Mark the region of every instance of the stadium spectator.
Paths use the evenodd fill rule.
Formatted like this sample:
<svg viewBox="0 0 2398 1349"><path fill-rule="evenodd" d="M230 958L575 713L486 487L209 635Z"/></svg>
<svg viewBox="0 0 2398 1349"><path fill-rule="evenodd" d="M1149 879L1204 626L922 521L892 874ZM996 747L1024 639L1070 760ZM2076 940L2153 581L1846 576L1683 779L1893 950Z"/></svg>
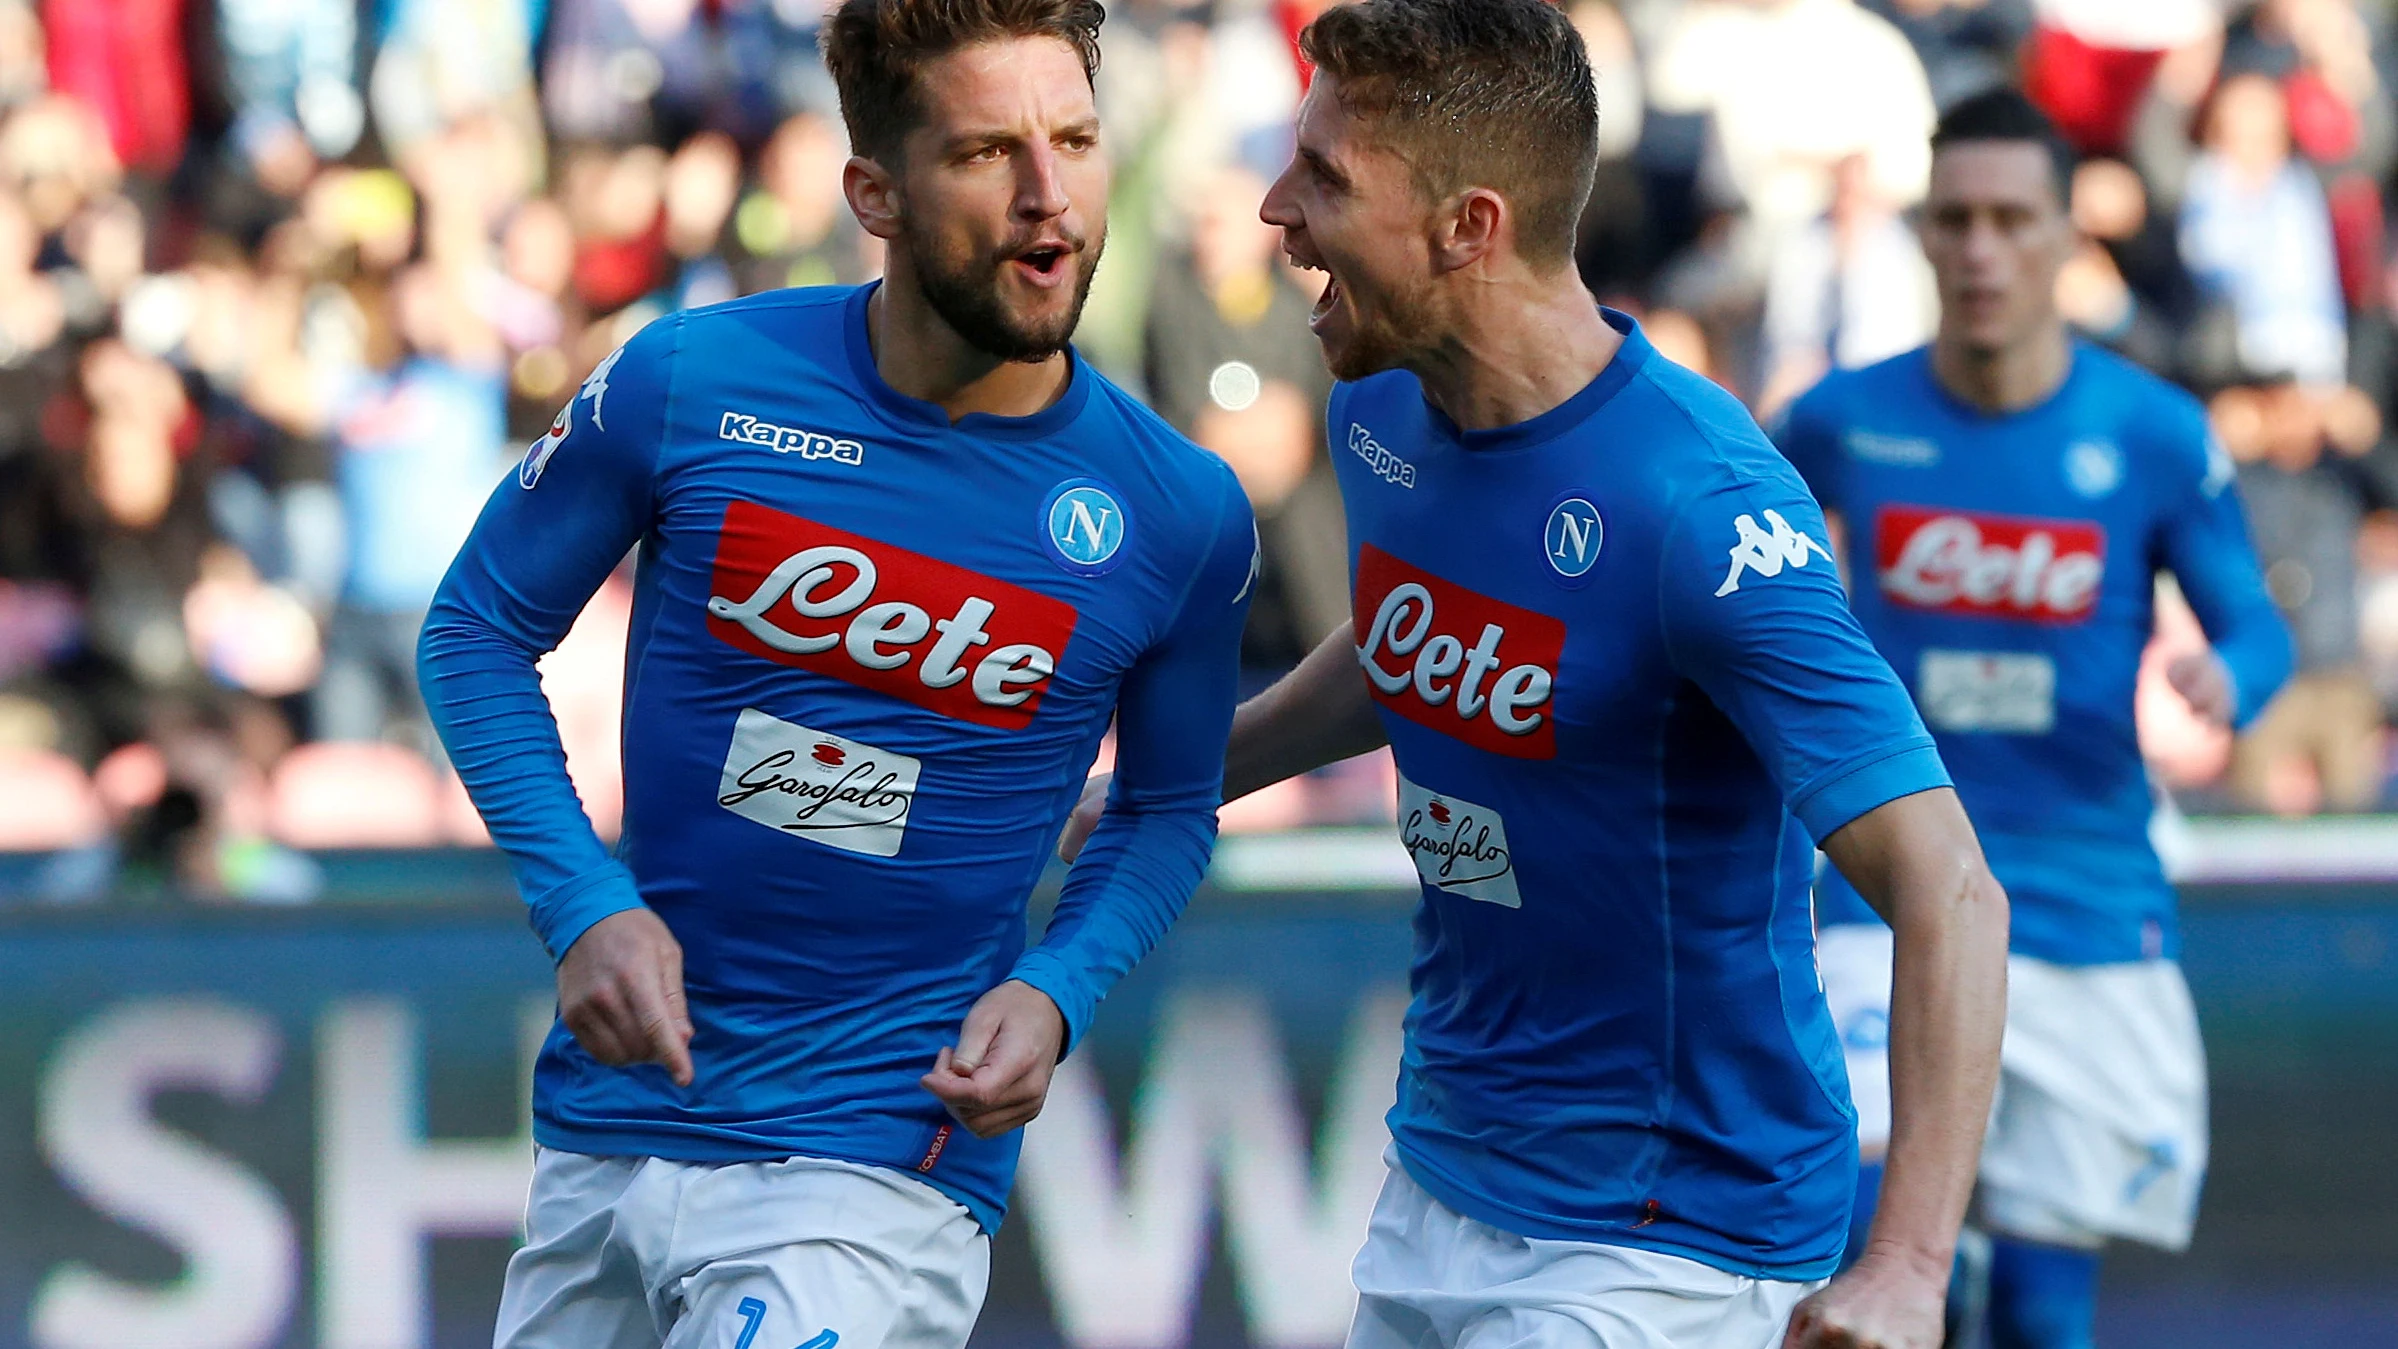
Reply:
<svg viewBox="0 0 2398 1349"><path fill-rule="evenodd" d="M240 696L301 734L416 737L403 637L447 547L508 457L541 433L574 385L650 316L742 292L870 279L881 256L846 211L812 4L707 0L216 0L0 0L0 742L61 749L87 769L144 738L159 700ZM1992 82L2020 77L2095 152L2075 175L2072 208L2088 240L2060 279L2060 302L2082 333L2226 402L2247 440L2260 528L2314 581L2299 624L2317 633L2313 669L2378 672L2398 702L2398 528L2380 517L2383 451L2327 429L2398 419L2398 344L2386 217L2398 147L2388 5L2334 0L1566 0L1601 83L1603 153L1576 260L1596 293L1641 313L1654 342L1767 411L1817 370L1905 346L1913 249L1898 221L1919 187L1932 109ZM1081 330L1084 354L1239 464L1263 518L1267 564L1250 658L1267 667L1341 615L1342 543L1323 508L1322 370L1304 346L1282 350L1307 302L1251 219L1261 178L1279 170L1304 71L1291 40L1325 0L1206 5L1128 0L1114 7L1099 92L1118 169L1109 250ZM2278 809L2362 792L2318 755L2313 778L2278 768ZM2246 754L2238 794L2265 803L2258 753Z"/></svg>
<svg viewBox="0 0 2398 1349"><path fill-rule="evenodd" d="M349 578L326 635L325 669L313 701L316 732L328 740L376 740L391 736L431 753L434 745L414 688L414 647L421 620L457 546L464 540L502 468L505 450L504 395L496 336L462 299L455 280L420 262L404 270L367 304L370 362L362 369L324 372L332 391L326 410L338 442L337 471L349 537Z"/></svg>
<svg viewBox="0 0 2398 1349"><path fill-rule="evenodd" d="M1641 143L1645 122L1642 77L1631 31L1613 0L1576 0L1568 9L1591 60L1601 114L1594 185L1577 233L1576 262L1584 283L1603 300L1621 300L1634 291L1650 263L1651 240L1645 186L1635 155Z"/></svg>
<svg viewBox="0 0 2398 1349"><path fill-rule="evenodd" d="M2237 322L2239 360L2252 373L2289 375L2306 384L2338 383L2346 374L2346 330L2331 224L2321 186L2306 166L2293 160L2283 94L2273 80L2256 74L2235 74L2219 86L2206 117L2205 148L2192 165L2181 208L2181 248L2186 261L2207 290L2228 300Z"/></svg>
<svg viewBox="0 0 2398 1349"><path fill-rule="evenodd" d="M1904 206L1923 194L1934 108L1921 63L1897 29L1847 0L1695 0L1684 9L1649 71L1651 101L1668 112L1709 112L1727 181L1761 233L1759 262L1780 239L1820 215L1831 204L1833 166L1850 155L1863 155L1868 178L1882 198Z"/></svg>
<svg viewBox="0 0 2398 1349"><path fill-rule="evenodd" d="M821 114L803 110L783 121L759 155L757 182L737 207L735 233L741 255L740 276L745 293L788 286L858 284L880 269L873 249L881 243L858 229L839 191L839 174L847 149L836 126Z"/></svg>
<svg viewBox="0 0 2398 1349"><path fill-rule="evenodd" d="M2024 89L2056 123L2061 133L2083 154L2116 155L2126 150L2143 100L2170 52L2207 48L2220 38L2222 17L2213 0L2034 0L2036 23L2023 54Z"/></svg>
<svg viewBox="0 0 2398 1349"><path fill-rule="evenodd" d="M1835 166L1833 202L1825 215L1784 240L1772 259L1764 313L1764 335L1770 372L1757 400L1760 413L1767 418L1833 368L1853 370L1918 347L1931 337L1939 306L1931 274L1915 235L1891 203L1880 196L1862 156L1850 156Z"/></svg>
<svg viewBox="0 0 2398 1349"><path fill-rule="evenodd" d="M1906 36L1922 62L1935 104L1942 110L1977 93L2011 82L2015 75L2018 53L2034 22L2030 0L1860 0L1863 8L1891 22Z"/></svg>
<svg viewBox="0 0 2398 1349"><path fill-rule="evenodd" d="M140 172L163 177L180 162L191 123L192 99L183 40L184 0L44 0L41 15L46 33L50 87L82 102L102 119L117 161Z"/></svg>
<svg viewBox="0 0 2398 1349"><path fill-rule="evenodd" d="M1223 169L1204 191L1187 246L1174 251L1156 271L1148 308L1145 372L1151 403L1174 426L1228 461L1256 510L1265 569L1251 612L1244 657L1263 667L1292 665L1348 615L1343 515L1322 442L1320 412L1332 384L1306 321L1312 298L1279 260L1279 232L1259 221L1252 204L1262 198L1267 185L1243 168Z"/></svg>
<svg viewBox="0 0 2398 1349"><path fill-rule="evenodd" d="M2239 485L2269 589L2298 642L2298 674L2234 749L2230 785L2244 807L2300 816L2320 809L2361 810L2378 803L2383 778L2379 700L2362 664L2357 537L2369 510L2398 499L2398 465L2381 445L2382 425L2369 399L2346 387L2327 393L2286 382L2227 390L2215 398L2209 411L2220 440L2238 464Z"/></svg>
<svg viewBox="0 0 2398 1349"><path fill-rule="evenodd" d="M294 164L305 170L319 160L339 160L353 149L365 128L365 110L356 69L358 7L349 0L217 0L218 29L233 120L227 137L250 163Z"/></svg>

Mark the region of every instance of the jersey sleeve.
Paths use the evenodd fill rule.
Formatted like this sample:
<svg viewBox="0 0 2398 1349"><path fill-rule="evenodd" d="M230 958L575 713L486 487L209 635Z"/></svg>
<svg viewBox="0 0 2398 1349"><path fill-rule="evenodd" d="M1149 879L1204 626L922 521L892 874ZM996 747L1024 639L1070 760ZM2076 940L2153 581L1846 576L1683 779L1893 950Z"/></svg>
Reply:
<svg viewBox="0 0 2398 1349"><path fill-rule="evenodd" d="M1660 561L1659 615L1669 659L1736 725L1779 787L1787 806L1819 843L1849 822L1890 800L1950 784L1945 769L1905 690L1849 611L1818 510L1796 481L1786 476L1745 479L1701 493L1683 508L1667 531Z"/></svg>
<svg viewBox="0 0 2398 1349"><path fill-rule="evenodd" d="M649 326L599 366L492 496L438 591L418 642L418 676L426 705L462 781L497 845L506 853L538 935L555 960L601 918L641 905L632 875L598 840L568 777L558 729L540 685L535 662L561 641L584 605L649 527L669 374L680 324L671 319Z"/></svg>
<svg viewBox="0 0 2398 1349"><path fill-rule="evenodd" d="M2161 562L2174 575L2208 639L2230 673L2235 699L2234 726L2246 727L2292 674L2295 657L2293 640L2284 619L2270 597L2248 533L2231 460L2206 424L2203 410L2191 402L2174 419L2169 468L2174 484L2161 530Z"/></svg>
<svg viewBox="0 0 2398 1349"><path fill-rule="evenodd" d="M1820 387L1792 401L1776 421L1770 436L1784 457L1792 464L1818 503L1828 512L1844 510L1838 490L1836 470L1840 447L1831 422L1822 405L1823 397Z"/></svg>
<svg viewBox="0 0 2398 1349"><path fill-rule="evenodd" d="M1102 998L1162 937L1204 875L1215 839L1224 754L1236 699L1240 639L1260 565L1251 507L1228 469L1223 471L1216 518L1203 560L1185 592L1175 623L1126 675L1118 695L1116 770L1104 816L1066 880L1043 940L1019 959L1011 975L1045 992L1060 1010L1068 1026L1068 1048L1080 1042Z"/></svg>

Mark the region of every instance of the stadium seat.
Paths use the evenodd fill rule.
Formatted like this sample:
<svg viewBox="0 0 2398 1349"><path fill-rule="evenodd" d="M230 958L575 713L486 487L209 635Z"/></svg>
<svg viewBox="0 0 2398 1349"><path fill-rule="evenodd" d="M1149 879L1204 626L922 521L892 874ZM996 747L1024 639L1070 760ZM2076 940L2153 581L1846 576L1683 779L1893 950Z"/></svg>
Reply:
<svg viewBox="0 0 2398 1349"><path fill-rule="evenodd" d="M430 765L412 750L382 743L320 743L298 747L284 757L273 774L268 796L268 831L275 840L297 848L427 847L443 840L438 779Z"/></svg>
<svg viewBox="0 0 2398 1349"><path fill-rule="evenodd" d="M36 749L0 749L0 800L9 803L0 812L0 851L49 851L89 844L106 832L106 818L98 792L75 761L53 751Z"/></svg>

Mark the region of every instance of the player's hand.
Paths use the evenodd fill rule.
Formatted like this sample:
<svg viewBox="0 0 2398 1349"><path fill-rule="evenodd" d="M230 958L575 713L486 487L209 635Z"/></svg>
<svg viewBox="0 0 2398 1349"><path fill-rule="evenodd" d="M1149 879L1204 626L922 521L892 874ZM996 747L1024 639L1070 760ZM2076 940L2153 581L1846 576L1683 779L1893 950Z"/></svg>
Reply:
<svg viewBox="0 0 2398 1349"><path fill-rule="evenodd" d="M2166 676L2170 685L2187 703L2195 716L2215 726L2229 727L2234 713L2234 694L2228 669L2220 656L2210 649L2186 653L2173 659L2167 666Z"/></svg>
<svg viewBox="0 0 2398 1349"><path fill-rule="evenodd" d="M590 927L573 943L557 968L557 987L561 1017L578 1042L596 1061L615 1068L651 1062L665 1067L677 1086L689 1086L695 1076L688 1046L694 1032L684 997L681 947L661 919L646 906L612 914Z"/></svg>
<svg viewBox="0 0 2398 1349"><path fill-rule="evenodd" d="M1070 863L1076 860L1102 816L1113 774L1098 774L1089 778L1080 798L1070 814L1056 848L1061 860Z"/></svg>
<svg viewBox="0 0 2398 1349"><path fill-rule="evenodd" d="M991 1138L1026 1124L1040 1113L1067 1034L1063 1016L1048 996L1025 982L1010 979L983 995L969 1012L956 1046L942 1048L932 1069L920 1083L946 1106L952 1115L979 1137Z"/></svg>
<svg viewBox="0 0 2398 1349"><path fill-rule="evenodd" d="M1943 1315L1950 1272L1945 1265L1913 1267L1870 1249L1851 1269L1797 1306L1783 1342L1783 1349L1939 1349L1943 1339Z"/></svg>

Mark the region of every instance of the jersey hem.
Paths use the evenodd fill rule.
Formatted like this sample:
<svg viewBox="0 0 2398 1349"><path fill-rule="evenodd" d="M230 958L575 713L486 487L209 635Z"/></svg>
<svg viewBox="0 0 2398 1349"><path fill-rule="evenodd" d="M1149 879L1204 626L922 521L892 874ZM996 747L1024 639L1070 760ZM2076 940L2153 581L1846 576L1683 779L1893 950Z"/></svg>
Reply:
<svg viewBox="0 0 2398 1349"><path fill-rule="evenodd" d="M987 1235L997 1235L1006 1214L1006 1204L881 1159L846 1154L832 1149L777 1147L703 1136L685 1136L666 1141L656 1136L609 1130L569 1129L536 1116L532 1137L538 1146L555 1151L595 1156L651 1157L666 1161L701 1163L741 1163L775 1161L796 1157L876 1168L929 1187L964 1207Z"/></svg>
<svg viewBox="0 0 2398 1349"><path fill-rule="evenodd" d="M1829 1277L1837 1270L1841 1253L1788 1264L1768 1264L1746 1261L1697 1245L1644 1236L1618 1225L1563 1221L1523 1211L1455 1187L1410 1155L1408 1147L1399 1144L1395 1150L1404 1174L1437 1200L1457 1213L1522 1238L1630 1248L1688 1259L1740 1277L1801 1283Z"/></svg>

